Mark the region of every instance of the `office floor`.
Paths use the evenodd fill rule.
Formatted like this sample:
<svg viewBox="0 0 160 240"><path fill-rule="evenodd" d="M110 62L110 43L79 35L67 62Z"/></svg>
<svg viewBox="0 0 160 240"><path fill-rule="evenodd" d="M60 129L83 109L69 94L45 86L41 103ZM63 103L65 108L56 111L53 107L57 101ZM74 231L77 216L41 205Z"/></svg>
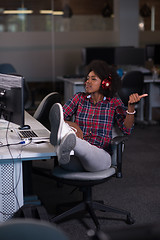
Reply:
<svg viewBox="0 0 160 240"><path fill-rule="evenodd" d="M93 192L93 197L96 199L103 199L108 204L130 211L136 223L132 225L127 225L120 217L113 213L95 212L101 217L100 219L101 229L106 232L109 231L115 231L120 229L133 228L137 226L143 226L152 224L160 221L160 189L159 185L160 179L160 133L160 124L152 126L147 126L143 127L138 125L135 126L135 130L126 143L125 151L123 155L123 178L119 179L113 178L107 182L94 187ZM56 205L68 201L81 200L81 194L77 189L72 193L73 188L68 186L58 187L54 180L41 176L33 174L33 183L34 191L39 197L49 214L51 216L56 214ZM59 227L66 232L70 240L81 240L90 239L87 234L89 229L95 229L95 227L88 215L79 214L58 224Z"/></svg>

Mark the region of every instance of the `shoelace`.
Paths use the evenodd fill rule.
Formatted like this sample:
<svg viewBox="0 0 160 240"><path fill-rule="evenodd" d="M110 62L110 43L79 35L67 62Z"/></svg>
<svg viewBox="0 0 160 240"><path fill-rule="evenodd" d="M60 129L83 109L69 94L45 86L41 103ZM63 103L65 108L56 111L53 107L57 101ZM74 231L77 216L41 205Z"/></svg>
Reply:
<svg viewBox="0 0 160 240"><path fill-rule="evenodd" d="M70 126L71 129L76 133L77 133L77 129L73 127Z"/></svg>
<svg viewBox="0 0 160 240"><path fill-rule="evenodd" d="M76 133L77 133L77 129L71 126L67 123L66 123L70 129L71 130L72 130Z"/></svg>

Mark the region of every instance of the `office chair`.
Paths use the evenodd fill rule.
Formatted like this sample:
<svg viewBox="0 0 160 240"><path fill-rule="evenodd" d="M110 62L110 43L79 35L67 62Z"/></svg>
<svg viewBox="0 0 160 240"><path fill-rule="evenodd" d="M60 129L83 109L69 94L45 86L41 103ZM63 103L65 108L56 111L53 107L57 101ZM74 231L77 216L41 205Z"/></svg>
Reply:
<svg viewBox="0 0 160 240"><path fill-rule="evenodd" d="M13 74L14 73L15 75L16 71L16 70L12 64L8 63L2 63L4 64L0 64L0 73L5 74Z"/></svg>
<svg viewBox="0 0 160 240"><path fill-rule="evenodd" d="M65 233L57 227L52 224L48 222L32 219L13 219L15 220L10 220L6 222L0 224L0 232L1 240L27 240L36 240L34 239L43 240L69 240Z"/></svg>
<svg viewBox="0 0 160 240"><path fill-rule="evenodd" d="M138 93L139 95L143 94L144 86L144 76L142 72L138 71L128 71L122 78L122 86L118 93L118 94L126 107L128 104L129 96L133 93ZM137 122L144 122L143 109L143 98L138 104L139 106L136 105L136 108L139 107L139 121L137 118ZM137 117L138 119L138 116Z"/></svg>
<svg viewBox="0 0 160 240"><path fill-rule="evenodd" d="M60 103L61 101L61 95L57 92L53 92L44 97L44 98L40 103L35 112L33 116L36 119L42 124L49 130L50 130L49 113L51 108L54 103ZM39 175L45 175L45 170L51 170L53 167L55 163L54 159L48 159L44 160L40 160L32 161L32 168L33 172ZM47 173L48 175L48 172Z"/></svg>
<svg viewBox="0 0 160 240"><path fill-rule="evenodd" d="M130 212L120 209L114 208L110 206L104 204L103 201L99 202L92 200L92 187L99 184L103 183L107 181L112 177L122 178L122 153L123 145L128 136L117 136L112 139L113 152L112 159L112 166L108 169L103 171L95 172L87 172L83 171L75 172L69 171L59 166L57 166L53 169L52 174L55 180L59 183L66 184L78 188L82 192L83 198L81 202L76 204L70 209L66 211L59 215L52 217L51 220L53 222L58 222L74 214L85 210L89 213L97 229L99 229L100 225L97 217L94 211L95 210L117 213L118 214L125 215L126 219L125 220L127 224L132 224L135 222L131 216ZM66 204L60 204L63 206Z"/></svg>
<svg viewBox="0 0 160 240"><path fill-rule="evenodd" d="M33 116L36 119L41 123L49 130L50 130L49 113L51 108L54 103L60 103L61 101L61 97L59 93L57 92L53 92L49 94L40 102L40 103Z"/></svg>

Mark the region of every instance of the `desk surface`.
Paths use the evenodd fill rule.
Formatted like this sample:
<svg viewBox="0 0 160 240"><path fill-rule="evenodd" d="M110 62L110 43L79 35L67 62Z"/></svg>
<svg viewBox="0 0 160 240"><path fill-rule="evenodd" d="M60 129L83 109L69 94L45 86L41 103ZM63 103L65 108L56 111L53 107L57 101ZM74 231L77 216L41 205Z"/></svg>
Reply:
<svg viewBox="0 0 160 240"><path fill-rule="evenodd" d="M61 76L57 76L57 79L61 81L62 81L76 85L84 85L84 78L68 78Z"/></svg>
<svg viewBox="0 0 160 240"><path fill-rule="evenodd" d="M66 78L62 76L59 76L56 78L62 81L77 85L84 85L84 78ZM153 80L152 76L146 76L148 75L144 76L144 83L160 83L160 78L159 78L155 80Z"/></svg>
<svg viewBox="0 0 160 240"><path fill-rule="evenodd" d="M29 160L44 159L49 158L56 155L55 150L54 152L54 147L50 144L49 139L44 139L45 143L37 144L35 140L28 144L26 143L27 144L12 145L8 147L0 147L0 162L14 159L15 160L22 160L20 161ZM17 135L15 130L18 126L15 124L10 123L9 126L8 133L7 131L8 123L7 121L0 120L0 142L1 142L5 145L7 142L11 144L17 143L21 141ZM26 112L25 113L25 123L29 125L30 125L33 130L39 129L43 129L44 127L43 125ZM6 138L6 133L7 133L7 137Z"/></svg>
<svg viewBox="0 0 160 240"><path fill-rule="evenodd" d="M0 147L0 207L0 222L5 221L13 216L13 213L17 211L24 203L23 198L23 180L22 161L25 161L51 158L51 157L56 155L54 149L54 147L50 144L49 139L45 139L46 142L41 144L36 144L37 140L33 140L31 143L27 144L27 143L23 144L13 145ZM11 144L19 143L21 141L18 136L15 130L18 126L14 124L10 123L6 121L0 120L0 141L4 144L8 143ZM43 125L26 112L25 113L25 123L31 126L32 130L41 129L45 129ZM29 179L26 180L29 182Z"/></svg>
<svg viewBox="0 0 160 240"><path fill-rule="evenodd" d="M154 80L152 77L153 76L145 76L144 79L144 83L160 83L160 78Z"/></svg>

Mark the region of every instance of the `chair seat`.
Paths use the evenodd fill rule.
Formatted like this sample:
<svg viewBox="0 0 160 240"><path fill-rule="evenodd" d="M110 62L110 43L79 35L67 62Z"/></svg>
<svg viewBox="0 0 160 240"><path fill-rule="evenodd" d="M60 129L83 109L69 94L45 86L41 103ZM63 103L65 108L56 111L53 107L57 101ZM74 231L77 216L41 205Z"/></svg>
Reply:
<svg viewBox="0 0 160 240"><path fill-rule="evenodd" d="M116 169L114 167L110 167L109 169L101 171L95 172L74 172L66 170L61 167L57 166L59 167L55 167L52 173L53 176L62 179L72 180L77 181L77 180L82 181L88 181L92 180L93 181L102 180L107 178L115 174L116 173Z"/></svg>
<svg viewBox="0 0 160 240"><path fill-rule="evenodd" d="M50 220L55 223L60 221L76 213L78 213L82 211L87 211L95 224L97 229L101 228L99 223L98 218L95 213L96 210L108 212L111 212L124 215L126 216L126 223L131 224L135 223L134 222L129 212L121 209L114 208L103 203L103 201L93 201L92 196L92 187L97 184L104 182L110 178L112 176L116 174L116 169L115 167L111 167L108 169L103 171L95 172L74 172L67 170L63 169L63 168L58 166L54 168L52 175L59 180L58 181L69 185L78 187L79 189L83 194L83 200L79 203L74 203L73 207L58 215L51 218ZM62 204L58 206L66 206L69 204Z"/></svg>

